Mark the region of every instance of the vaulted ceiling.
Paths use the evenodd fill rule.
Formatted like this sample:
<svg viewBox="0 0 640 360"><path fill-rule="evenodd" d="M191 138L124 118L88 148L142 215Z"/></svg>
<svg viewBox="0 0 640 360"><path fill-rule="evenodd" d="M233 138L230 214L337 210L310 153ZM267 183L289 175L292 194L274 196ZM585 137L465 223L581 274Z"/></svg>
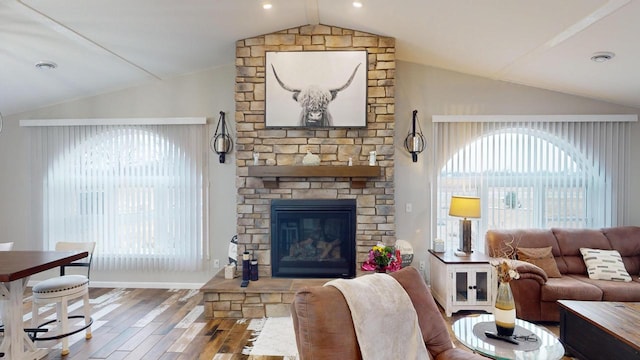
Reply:
<svg viewBox="0 0 640 360"><path fill-rule="evenodd" d="M6 115L156 81L234 62L236 40L308 24L327 24L396 38L398 59L485 77L568 93L640 108L640 40L640 1L629 0L364 0L363 8L354 8L351 0L270 0L273 6L269 11L262 8L263 0L14 0L0 0L0 112ZM593 54L602 51L614 52L615 56L608 62L598 63L590 60ZM47 61L57 64L57 69L36 68L35 63Z"/></svg>

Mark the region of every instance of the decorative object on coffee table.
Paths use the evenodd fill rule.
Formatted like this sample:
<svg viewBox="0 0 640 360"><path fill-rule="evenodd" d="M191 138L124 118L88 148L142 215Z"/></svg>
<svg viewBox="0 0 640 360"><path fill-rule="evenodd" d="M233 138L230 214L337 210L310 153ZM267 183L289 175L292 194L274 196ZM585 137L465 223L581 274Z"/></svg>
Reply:
<svg viewBox="0 0 640 360"><path fill-rule="evenodd" d="M519 274L510 264L510 260L506 259L500 259L494 265L497 271L498 286L494 308L495 323L497 331L497 335L502 336L510 336L514 333L516 316L515 303L510 286L510 280L519 278Z"/></svg>
<svg viewBox="0 0 640 360"><path fill-rule="evenodd" d="M509 283L507 282L499 282L494 309L495 322L498 336L512 336L514 331L516 315L515 304Z"/></svg>

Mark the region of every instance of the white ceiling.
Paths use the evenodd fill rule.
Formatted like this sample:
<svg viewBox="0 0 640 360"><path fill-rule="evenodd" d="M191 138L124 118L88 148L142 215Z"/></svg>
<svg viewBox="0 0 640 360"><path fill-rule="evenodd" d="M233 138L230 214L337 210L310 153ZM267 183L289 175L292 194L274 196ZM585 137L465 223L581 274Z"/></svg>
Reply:
<svg viewBox="0 0 640 360"><path fill-rule="evenodd" d="M7 0L0 0L0 112L7 115L66 101L134 86L234 62L236 40L308 24L327 24L396 38L398 59L491 78L574 94L640 108L640 40L640 0L364 0L364 8L353 8L350 0L271 0L273 8L267 11L261 8L261 0ZM612 51L617 55L608 63L596 63L590 60L592 53L601 51ZM59 66L53 71L34 68L36 63L44 60L53 61Z"/></svg>

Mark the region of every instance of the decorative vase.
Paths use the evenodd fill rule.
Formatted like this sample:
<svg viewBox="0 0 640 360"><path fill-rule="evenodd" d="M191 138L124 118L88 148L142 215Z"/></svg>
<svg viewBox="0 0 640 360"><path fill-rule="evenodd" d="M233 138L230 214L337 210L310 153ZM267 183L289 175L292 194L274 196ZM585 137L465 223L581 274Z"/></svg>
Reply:
<svg viewBox="0 0 640 360"><path fill-rule="evenodd" d="M513 335L515 328L515 323L516 315L515 304L509 282L499 282L494 309L495 323L498 335L503 336L509 336Z"/></svg>
<svg viewBox="0 0 640 360"><path fill-rule="evenodd" d="M376 265L375 272L380 273L386 273L387 267L388 266L382 265Z"/></svg>
<svg viewBox="0 0 640 360"><path fill-rule="evenodd" d="M303 165L310 166L316 166L320 164L320 157L317 155L313 154L308 150L307 149L307 154L304 156L302 161Z"/></svg>

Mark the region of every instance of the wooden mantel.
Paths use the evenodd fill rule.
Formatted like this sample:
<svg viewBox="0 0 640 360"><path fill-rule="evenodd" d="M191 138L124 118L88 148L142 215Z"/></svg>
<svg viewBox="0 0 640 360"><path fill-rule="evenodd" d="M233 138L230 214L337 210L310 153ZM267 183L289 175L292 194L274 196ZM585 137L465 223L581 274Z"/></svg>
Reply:
<svg viewBox="0 0 640 360"><path fill-rule="evenodd" d="M275 178L275 181L267 180L263 180L265 188L278 188L279 177L334 177L338 178L343 177L350 178L352 188L364 188L366 183L366 178L382 177L380 166L355 165L355 166L326 165L310 166L270 166L248 166L248 176L254 177Z"/></svg>

